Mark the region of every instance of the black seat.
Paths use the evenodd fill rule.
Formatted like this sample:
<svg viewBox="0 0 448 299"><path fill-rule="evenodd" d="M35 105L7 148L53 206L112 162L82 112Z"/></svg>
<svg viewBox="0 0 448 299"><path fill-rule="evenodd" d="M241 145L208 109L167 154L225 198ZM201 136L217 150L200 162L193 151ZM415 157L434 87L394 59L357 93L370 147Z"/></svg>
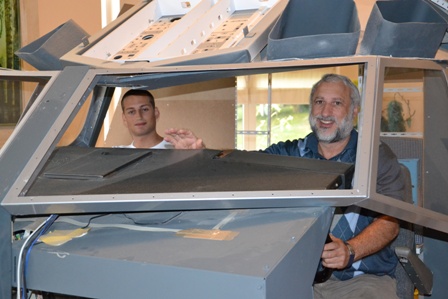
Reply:
<svg viewBox="0 0 448 299"><path fill-rule="evenodd" d="M397 290L397 294L400 299L414 299L414 289L417 288L420 294L431 295L432 287L432 273L415 253L415 234L413 225L407 222L401 221L399 234L391 245L397 255L400 262L396 269ZM406 202L413 204L412 195L412 186L410 173L407 167L401 164L403 173L406 182L405 197Z"/></svg>

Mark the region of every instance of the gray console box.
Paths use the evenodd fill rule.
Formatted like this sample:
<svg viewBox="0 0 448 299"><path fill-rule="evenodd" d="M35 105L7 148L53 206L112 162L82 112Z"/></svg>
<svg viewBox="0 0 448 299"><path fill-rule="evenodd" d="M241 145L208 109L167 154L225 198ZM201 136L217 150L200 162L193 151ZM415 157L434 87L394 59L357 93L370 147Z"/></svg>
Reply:
<svg viewBox="0 0 448 299"><path fill-rule="evenodd" d="M442 16L438 14L434 8L424 1L416 0L408 0L404 1L377 1L372 11L367 24L365 32L360 48L360 54L365 55L378 55L398 57L411 57L434 58L441 44L447 28L447 23Z"/></svg>
<svg viewBox="0 0 448 299"><path fill-rule="evenodd" d="M20 58L27 62L39 70L62 70L64 66L60 59L65 54L79 44L84 38L88 37L88 33L72 20L69 20L43 36L18 50L15 54Z"/></svg>
<svg viewBox="0 0 448 299"><path fill-rule="evenodd" d="M339 1L317 0L291 0L269 35L267 50L267 60L295 58L305 59L310 58L333 57L347 56L355 54L360 33L360 25L357 10L353 1L349 0Z"/></svg>
<svg viewBox="0 0 448 299"><path fill-rule="evenodd" d="M200 211L112 215L91 220L91 232L81 238L74 239L58 247L42 244L36 246L31 254L26 287L92 298L161 298L165 299L190 298L256 298L263 299L312 298L312 281L320 256L320 251L330 224L333 209L329 207L288 209L267 209ZM167 231L136 231L111 227L97 228L94 224L130 224L129 218L152 223L152 227ZM201 230L201 236L212 236L213 228L219 226L222 232L231 232L237 235L230 240L196 238L193 230L187 239L175 231L192 229ZM63 221L87 222L91 216L68 218L64 217L53 225L52 230L73 229L78 227ZM16 242L13 255L18 256L21 242Z"/></svg>

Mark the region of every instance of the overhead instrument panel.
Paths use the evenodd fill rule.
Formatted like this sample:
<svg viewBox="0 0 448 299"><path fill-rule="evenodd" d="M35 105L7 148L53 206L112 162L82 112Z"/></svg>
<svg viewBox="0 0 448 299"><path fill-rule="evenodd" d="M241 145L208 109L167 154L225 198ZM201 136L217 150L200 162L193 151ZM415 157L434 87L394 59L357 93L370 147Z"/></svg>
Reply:
<svg viewBox="0 0 448 299"><path fill-rule="evenodd" d="M109 62L114 62L113 66L133 62L157 62L164 61L163 64L176 63L176 59L181 59L183 64L208 58L214 56L206 63L217 63L248 62L253 60L267 44L267 36L271 28L286 6L287 0L248 0L244 1L230 0L196 0L192 1L166 0L164 1L153 1L135 8L130 12L120 17L100 34L91 38L82 45L64 56L63 60L85 64L103 66Z"/></svg>

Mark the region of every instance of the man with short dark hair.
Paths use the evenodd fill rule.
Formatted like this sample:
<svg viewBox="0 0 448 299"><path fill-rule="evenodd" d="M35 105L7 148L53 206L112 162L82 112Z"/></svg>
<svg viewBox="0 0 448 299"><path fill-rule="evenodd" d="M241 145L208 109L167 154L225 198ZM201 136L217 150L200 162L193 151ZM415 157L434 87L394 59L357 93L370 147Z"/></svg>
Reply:
<svg viewBox="0 0 448 299"><path fill-rule="evenodd" d="M117 146L120 148L144 148L163 149L172 148L174 147L156 132L156 125L157 121L161 114L155 104L154 97L149 91L132 89L126 92L121 99L122 117L123 122L132 137L133 141L130 145L124 146Z"/></svg>

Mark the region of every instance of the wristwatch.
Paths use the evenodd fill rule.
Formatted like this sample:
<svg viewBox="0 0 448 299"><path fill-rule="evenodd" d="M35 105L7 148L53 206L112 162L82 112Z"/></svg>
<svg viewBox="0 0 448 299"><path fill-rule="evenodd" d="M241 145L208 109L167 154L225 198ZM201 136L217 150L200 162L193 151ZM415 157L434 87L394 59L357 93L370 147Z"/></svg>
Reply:
<svg viewBox="0 0 448 299"><path fill-rule="evenodd" d="M355 252L353 248L348 242L344 242L344 243L346 246L348 250L349 254L349 259L348 263L346 267L347 268L351 267L354 261L355 256Z"/></svg>

